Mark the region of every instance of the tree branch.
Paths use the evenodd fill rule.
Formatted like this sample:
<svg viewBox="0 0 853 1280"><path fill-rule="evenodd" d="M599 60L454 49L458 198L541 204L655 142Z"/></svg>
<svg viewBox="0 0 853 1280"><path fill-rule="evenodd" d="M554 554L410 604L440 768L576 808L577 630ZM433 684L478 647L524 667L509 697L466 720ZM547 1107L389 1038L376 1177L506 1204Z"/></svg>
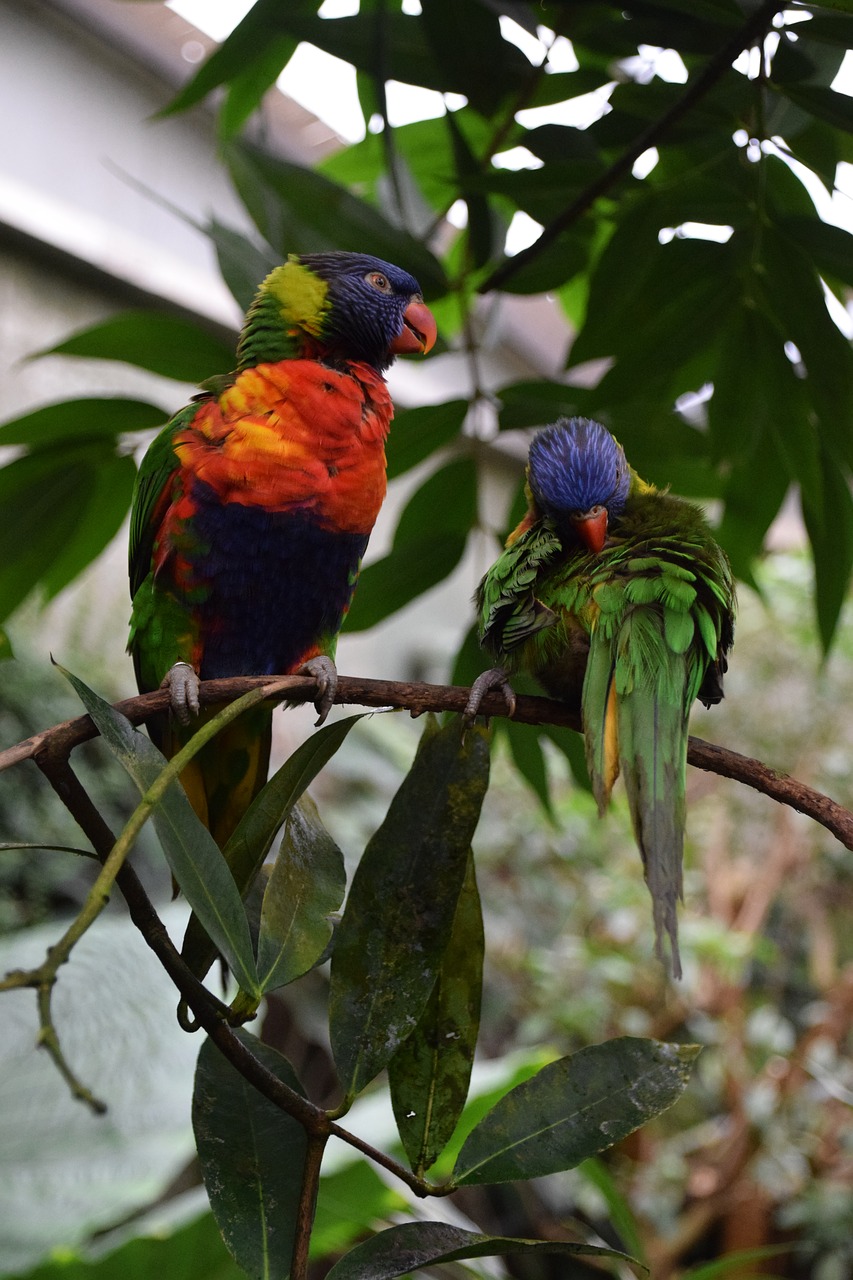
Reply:
<svg viewBox="0 0 853 1280"><path fill-rule="evenodd" d="M786 4L777 0L765 0L686 87L685 91L670 109L640 133L626 150L545 227L537 240L527 248L502 262L478 287L483 294L503 287L507 281L530 263L561 234L575 223L594 203L631 170L638 157L662 140L667 131L710 91L743 50L748 47L769 28L776 14L786 8Z"/></svg>
<svg viewBox="0 0 853 1280"><path fill-rule="evenodd" d="M692 736L687 747L689 764L746 785L820 823L847 848L853 850L853 814L832 799L783 772L760 761ZM406 709L415 716L428 712L464 712L469 692L467 688L408 682L396 682L340 676L335 702L345 705ZM0 771L29 758L41 765L47 751L54 759L66 756L77 745L98 735L88 715L52 727L0 752ZM581 731L580 716L569 705L541 697L518 695L514 720L518 723L559 726ZM219 705L271 681L266 677L239 677L202 682L199 696L203 706ZM119 702L115 707L136 725L168 707L168 691L160 690ZM314 699L316 682L308 676L282 677L280 698L296 704ZM507 714L502 694L493 691L482 699L482 714L492 717Z"/></svg>
<svg viewBox="0 0 853 1280"><path fill-rule="evenodd" d="M317 1172L327 1137L335 1136L397 1176L419 1196L448 1194L448 1190L418 1177L400 1163L339 1125L321 1108L287 1086L258 1060L228 1025L229 1008L214 996L189 968L175 946L130 863L122 863L115 880L127 904L130 918L173 982L187 1007L226 1059L259 1092L305 1127L316 1168L311 1176ZM56 737L39 751L38 762L40 769L92 844L99 861L106 862L116 843L113 833L73 771ZM59 1054L53 1054L59 1068L71 1085L75 1095L92 1105L97 1101L79 1084ZM306 1194L300 1202L303 1234L311 1216L311 1197ZM309 700L314 692L314 680L293 677L303 688L303 700ZM81 741L96 736L87 716L68 723L88 729ZM241 692L269 681L262 679L239 680ZM201 686L203 703L223 701L222 695L209 697L209 684ZM137 703L161 697L158 693L127 701ZM307 1237L299 1243L300 1257L307 1243Z"/></svg>

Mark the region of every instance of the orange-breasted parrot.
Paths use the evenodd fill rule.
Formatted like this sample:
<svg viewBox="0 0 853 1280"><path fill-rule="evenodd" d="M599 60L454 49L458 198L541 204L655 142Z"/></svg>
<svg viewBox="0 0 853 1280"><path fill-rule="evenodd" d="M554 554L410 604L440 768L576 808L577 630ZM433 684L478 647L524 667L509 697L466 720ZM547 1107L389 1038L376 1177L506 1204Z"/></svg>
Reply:
<svg viewBox="0 0 853 1280"><path fill-rule="evenodd" d="M530 448L527 472L528 510L480 585L477 598L481 642L503 667L481 678L480 690L520 670L534 675L547 693L581 707L587 764L600 813L604 810L620 770L625 781L633 825L653 903L657 953L662 957L662 936L669 935L673 972L680 977L676 904L681 896L688 715L697 696L707 707L720 701L734 625L735 593L730 565L698 507L642 481L628 464L621 446L601 424L583 418L561 419L535 435Z"/></svg>
<svg viewBox="0 0 853 1280"><path fill-rule="evenodd" d="M217 379L169 422L150 447L139 469L132 505L129 564L133 605L129 646L142 692L169 684L172 710L152 732L165 754L172 755L197 727L198 679L308 671L319 680L321 720L334 699L336 639L355 589L360 563L386 490L385 442L394 409L383 374L397 354L427 352L435 342L437 328L414 277L397 267L364 254L333 252L292 256L265 278L246 316L238 344L236 373ZM267 777L272 713L263 706L243 715L201 751L181 777L194 807L221 847Z"/></svg>

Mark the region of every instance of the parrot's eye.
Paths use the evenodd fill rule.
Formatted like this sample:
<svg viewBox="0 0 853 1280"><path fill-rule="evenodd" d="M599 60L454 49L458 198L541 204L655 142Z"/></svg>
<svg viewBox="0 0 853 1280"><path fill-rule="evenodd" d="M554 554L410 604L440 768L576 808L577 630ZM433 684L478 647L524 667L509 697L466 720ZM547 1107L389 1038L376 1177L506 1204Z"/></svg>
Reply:
<svg viewBox="0 0 853 1280"><path fill-rule="evenodd" d="M372 271L367 274L365 278L368 283L379 291L387 294L392 292L392 287L387 277L382 272Z"/></svg>

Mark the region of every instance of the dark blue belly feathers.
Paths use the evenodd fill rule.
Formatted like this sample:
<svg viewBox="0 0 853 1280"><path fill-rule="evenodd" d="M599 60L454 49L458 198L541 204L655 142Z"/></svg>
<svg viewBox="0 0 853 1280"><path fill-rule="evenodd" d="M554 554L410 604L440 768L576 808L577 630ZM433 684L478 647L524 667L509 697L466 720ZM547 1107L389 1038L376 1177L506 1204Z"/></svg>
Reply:
<svg viewBox="0 0 853 1280"><path fill-rule="evenodd" d="M198 503L192 527L202 553L193 565L193 577L202 597L195 605L205 640L200 672L203 680L240 674L259 675L290 672L318 645L322 651L332 644L349 604L360 562L368 541L368 535L336 533L317 524L306 511L276 512L232 502L223 507L204 484L195 482L193 496Z"/></svg>

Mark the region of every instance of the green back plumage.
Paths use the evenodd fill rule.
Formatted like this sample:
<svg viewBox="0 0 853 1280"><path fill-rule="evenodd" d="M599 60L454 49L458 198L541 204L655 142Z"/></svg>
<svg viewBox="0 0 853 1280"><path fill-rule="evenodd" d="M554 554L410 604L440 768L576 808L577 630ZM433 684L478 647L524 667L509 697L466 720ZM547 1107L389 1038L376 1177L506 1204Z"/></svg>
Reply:
<svg viewBox="0 0 853 1280"><path fill-rule="evenodd" d="M600 810L605 808L620 770L626 785L633 825L653 900L658 954L664 932L670 937L674 974L681 976L677 939L676 902L681 895L688 712L695 698L718 702L733 629L734 585L729 565L698 508L651 487L634 476L625 506L611 522L607 543L598 554L585 550L555 516L546 521L532 505L519 533L490 569L477 594L482 642L507 670L533 673L550 695L581 703L588 768Z"/></svg>

